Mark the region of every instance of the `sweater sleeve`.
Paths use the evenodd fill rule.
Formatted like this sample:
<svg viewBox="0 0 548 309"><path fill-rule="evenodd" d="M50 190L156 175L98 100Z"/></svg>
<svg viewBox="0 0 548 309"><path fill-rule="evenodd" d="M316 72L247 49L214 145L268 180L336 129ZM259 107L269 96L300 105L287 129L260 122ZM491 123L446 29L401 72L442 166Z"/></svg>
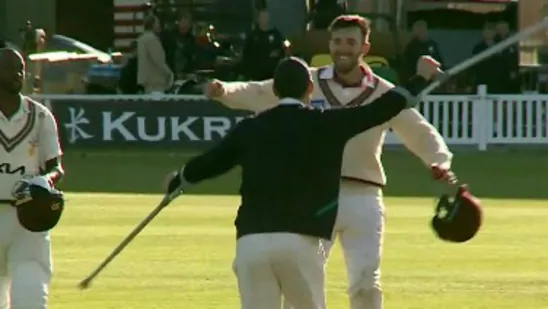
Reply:
<svg viewBox="0 0 548 309"><path fill-rule="evenodd" d="M277 105L278 101L273 91L273 79L257 82L224 82L223 85L226 92L222 97L215 99L224 105L232 109L236 109L247 110L257 112L270 108Z"/></svg>
<svg viewBox="0 0 548 309"><path fill-rule="evenodd" d="M395 87L386 92L369 104L362 105L357 107L344 107L335 109L323 110L318 110L322 118L322 125L332 131L336 128L336 132L344 139L349 139L362 132L385 123L389 121L405 109L416 105L418 101L416 95L425 87L427 83L425 79L418 76L413 76L405 85L405 87Z"/></svg>
<svg viewBox="0 0 548 309"><path fill-rule="evenodd" d="M185 166L182 175L185 181L191 184L195 184L205 180L223 175L241 163L241 159L244 149L244 142L246 131L245 127L250 120L246 119L238 123L234 129L227 134L217 146L202 154L191 159Z"/></svg>

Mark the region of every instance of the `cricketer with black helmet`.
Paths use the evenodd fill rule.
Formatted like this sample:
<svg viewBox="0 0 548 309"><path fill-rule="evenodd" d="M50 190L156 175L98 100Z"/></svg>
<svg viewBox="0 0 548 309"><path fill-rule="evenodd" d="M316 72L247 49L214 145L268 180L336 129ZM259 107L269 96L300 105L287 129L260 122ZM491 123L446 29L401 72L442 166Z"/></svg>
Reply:
<svg viewBox="0 0 548 309"><path fill-rule="evenodd" d="M50 231L58 223L64 208L63 193L54 187L64 173L61 163L62 152L59 141L56 120L47 107L21 94L25 76L25 62L20 53L12 49L2 48L0 52L0 309L47 309L48 288L52 274L52 261Z"/></svg>

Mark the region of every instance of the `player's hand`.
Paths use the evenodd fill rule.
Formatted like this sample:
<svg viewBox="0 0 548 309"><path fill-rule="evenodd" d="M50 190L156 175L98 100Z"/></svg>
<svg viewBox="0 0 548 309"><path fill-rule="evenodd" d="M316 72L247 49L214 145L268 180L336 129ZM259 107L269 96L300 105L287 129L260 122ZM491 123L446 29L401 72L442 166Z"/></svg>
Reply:
<svg viewBox="0 0 548 309"><path fill-rule="evenodd" d="M27 175L22 178L22 180L28 181L30 183L38 185L45 188L53 188L54 186L54 182L48 177L44 175L32 176Z"/></svg>
<svg viewBox="0 0 548 309"><path fill-rule="evenodd" d="M427 80L429 81L435 78L437 75L442 73L441 68L440 70L441 65L439 62L430 56L421 56L418 61L417 66L417 75L419 75L423 77Z"/></svg>
<svg viewBox="0 0 548 309"><path fill-rule="evenodd" d="M182 189L182 183L180 175L180 171L173 171L167 175L164 181L163 188L167 195L168 194L172 194L177 191Z"/></svg>
<svg viewBox="0 0 548 309"><path fill-rule="evenodd" d="M450 169L444 168L441 167L435 164L434 163L431 167L431 171L433 179L435 180L445 182L451 184L456 184L458 180L456 176Z"/></svg>
<svg viewBox="0 0 548 309"><path fill-rule="evenodd" d="M40 176L25 175L18 181L14 185L11 192L14 199L17 200L19 199L18 192L23 190L21 189L27 187L30 185L36 185L45 189L49 191L52 191L54 187L53 183L49 177L38 175Z"/></svg>
<svg viewBox="0 0 548 309"><path fill-rule="evenodd" d="M221 97L225 94L225 90L223 85L221 81L217 80L213 80L205 85L204 91L204 95L208 98L217 98Z"/></svg>

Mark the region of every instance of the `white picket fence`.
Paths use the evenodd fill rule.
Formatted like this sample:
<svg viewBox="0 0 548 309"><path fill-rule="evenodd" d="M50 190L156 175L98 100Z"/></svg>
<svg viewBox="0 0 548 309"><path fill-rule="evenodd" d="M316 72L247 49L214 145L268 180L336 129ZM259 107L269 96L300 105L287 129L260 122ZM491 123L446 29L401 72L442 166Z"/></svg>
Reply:
<svg viewBox="0 0 548 309"><path fill-rule="evenodd" d="M429 96L421 103L419 110L439 131L446 140L449 145L466 145L475 146L480 150L486 150L489 145L532 144L548 144L548 95L531 94L511 95L493 95L487 94L484 87L479 87L477 95L435 95ZM386 139L386 144L398 144L401 142L391 132Z"/></svg>
<svg viewBox="0 0 548 309"><path fill-rule="evenodd" d="M463 145L476 147L483 151L491 145L534 144L548 144L548 95L531 94L511 95L491 95L487 93L485 87L479 87L477 94L473 95L429 95L420 105L419 109L426 119L438 129L449 145ZM74 95L41 95L35 97L47 105L55 99L88 100L110 100L114 98L120 100L168 100L172 99L199 100L206 99L201 96L149 95L145 96L100 96ZM394 133L390 132L386 138L386 145L397 145L401 143Z"/></svg>

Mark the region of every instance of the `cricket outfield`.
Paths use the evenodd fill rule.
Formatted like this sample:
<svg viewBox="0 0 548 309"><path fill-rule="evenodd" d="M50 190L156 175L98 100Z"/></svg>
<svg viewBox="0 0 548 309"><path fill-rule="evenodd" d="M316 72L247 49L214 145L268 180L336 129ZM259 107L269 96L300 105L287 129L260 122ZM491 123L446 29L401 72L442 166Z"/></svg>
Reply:
<svg viewBox="0 0 548 309"><path fill-rule="evenodd" d="M80 291L75 287L159 202L162 179L167 172L178 167L187 159L188 155L170 155L158 152L140 153L129 152L89 153L68 151L65 161L67 176L63 189L68 193L66 211L59 226L53 232L56 271L51 294L51 308L56 309L131 309L172 308L191 309L239 308L236 282L231 270L235 239L233 221L238 203L236 173L202 184L178 199L158 216L94 282L90 290ZM440 193L442 188L433 184L419 161L405 151L387 151L383 157L389 180L386 202L388 211L386 240L383 264L383 279L387 309L466 309L508 308L533 309L548 308L548 208L545 204L547 199L548 154L538 150L515 152L457 153L453 167L458 176L470 184L473 193L482 198L485 209L485 224L478 237L464 245L446 244L435 238L428 225L434 206L434 196ZM329 262L327 284L329 307L336 309L347 308L345 272L340 247L336 246Z"/></svg>

